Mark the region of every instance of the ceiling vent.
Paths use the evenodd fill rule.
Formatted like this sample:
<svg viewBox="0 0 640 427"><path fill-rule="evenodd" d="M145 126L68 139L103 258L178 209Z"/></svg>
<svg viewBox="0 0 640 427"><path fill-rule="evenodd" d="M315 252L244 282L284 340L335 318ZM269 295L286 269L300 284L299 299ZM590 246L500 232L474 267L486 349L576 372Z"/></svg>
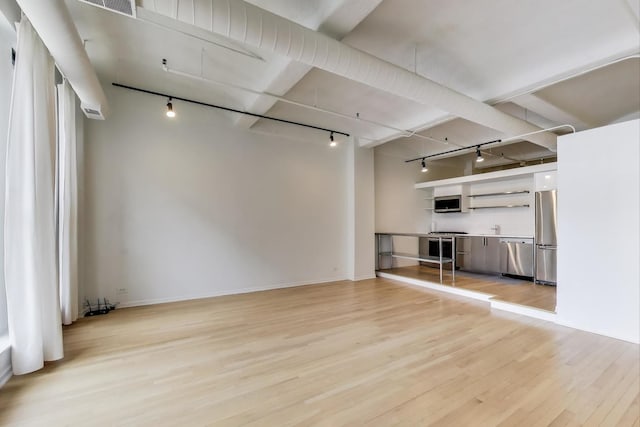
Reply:
<svg viewBox="0 0 640 427"><path fill-rule="evenodd" d="M82 2L94 5L104 9L108 10L135 18L136 16L135 0L79 0Z"/></svg>

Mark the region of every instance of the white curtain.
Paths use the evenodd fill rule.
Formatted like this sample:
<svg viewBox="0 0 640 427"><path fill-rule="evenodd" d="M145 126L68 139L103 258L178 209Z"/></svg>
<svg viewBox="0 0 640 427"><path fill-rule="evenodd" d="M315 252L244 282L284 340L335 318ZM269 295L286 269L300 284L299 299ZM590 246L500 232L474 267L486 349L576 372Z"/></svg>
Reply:
<svg viewBox="0 0 640 427"><path fill-rule="evenodd" d="M5 218L4 228L5 238L5 280L7 297L9 334L12 350L12 364L14 374L24 374L41 368L44 361L55 360L63 358L62 334L56 262L56 241L54 217L54 168L56 125L55 120L54 63L46 48L27 19L23 17L18 29L17 54L14 76L7 146L6 169Z"/></svg>
<svg viewBox="0 0 640 427"><path fill-rule="evenodd" d="M58 177L57 181L58 207L58 261L60 292L60 305L63 324L68 325L78 319L77 247L77 214L78 210L77 187L76 110L76 97L66 78L63 83L58 86L58 160L57 167Z"/></svg>

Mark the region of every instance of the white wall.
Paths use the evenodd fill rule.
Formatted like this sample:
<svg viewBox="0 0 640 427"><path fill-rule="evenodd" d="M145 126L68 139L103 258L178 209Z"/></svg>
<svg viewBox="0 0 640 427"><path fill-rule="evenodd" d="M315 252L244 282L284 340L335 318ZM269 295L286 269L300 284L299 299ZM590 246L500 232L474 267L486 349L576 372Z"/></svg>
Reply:
<svg viewBox="0 0 640 427"><path fill-rule="evenodd" d="M558 264L557 313L559 322L577 328L634 342L640 342L640 227L640 121L636 120L563 136L558 139Z"/></svg>
<svg viewBox="0 0 640 427"><path fill-rule="evenodd" d="M486 194L499 192L529 190L529 194L520 194L469 198L468 202L470 206L529 205L529 207L486 209L471 210L467 212L455 213L434 213L432 219L432 228L437 231L458 231L476 234L494 234L495 232L492 228L498 225L500 234L510 235L527 236L533 237L535 224L534 213L534 193L533 176L491 182L466 184L468 194Z"/></svg>
<svg viewBox="0 0 640 427"><path fill-rule="evenodd" d="M414 185L422 179L421 173L416 164L406 164L403 158L387 154L380 148L375 148L374 153L375 175L375 230L379 232L428 232L431 213L424 209L430 205L424 199L428 196L421 192L415 190Z"/></svg>
<svg viewBox="0 0 640 427"><path fill-rule="evenodd" d="M7 323L6 296L4 286L4 238L3 234L4 214L5 170L6 143L8 131L8 126L9 112L13 74L13 67L11 62L10 49L15 46L15 34L4 19L0 16L0 341L2 341L2 336L7 333ZM10 352L0 350L0 386L10 373Z"/></svg>
<svg viewBox="0 0 640 427"><path fill-rule="evenodd" d="M380 232L428 232L431 219L431 212L424 209L429 206L429 202L424 200L426 196L423 192L415 190L414 186L416 182L420 181L421 173L416 164L406 164L403 158L386 153L380 148L375 148L374 153L375 175L375 231ZM394 237L394 250L399 252L412 253L418 253L418 239L412 238ZM415 265L417 262L401 259L394 259L394 265L400 266Z"/></svg>
<svg viewBox="0 0 640 427"><path fill-rule="evenodd" d="M82 270L85 297L106 297L127 305L191 298L300 284L345 279L347 262L346 147L328 148L326 134L310 133L309 140L294 140L281 136L257 134L231 127L230 115L208 108L174 102L177 117L172 120L164 117L164 99L121 89L108 88L107 93L113 114L106 122L89 120L85 122L85 165Z"/></svg>
<svg viewBox="0 0 640 427"><path fill-rule="evenodd" d="M374 150L369 148L361 148L357 139L352 139L347 149L347 173L348 237L348 254L347 277L351 280L361 280L375 277L375 242L374 238L375 228L374 158Z"/></svg>
<svg viewBox="0 0 640 427"><path fill-rule="evenodd" d="M375 204L375 231L380 232L431 232L432 211L425 209L432 206L432 200L424 200L431 197L431 193L415 189L414 185L427 179L434 180L458 175L462 175L464 165L457 166L441 166L429 163L429 171L425 173L420 172L420 162L405 163L406 159L416 157L416 153L404 152L399 148L400 144L392 142L378 147L374 150ZM399 252L418 253L418 240L414 238L400 237L394 237L394 250ZM401 266L417 264L415 262L396 258L394 265Z"/></svg>

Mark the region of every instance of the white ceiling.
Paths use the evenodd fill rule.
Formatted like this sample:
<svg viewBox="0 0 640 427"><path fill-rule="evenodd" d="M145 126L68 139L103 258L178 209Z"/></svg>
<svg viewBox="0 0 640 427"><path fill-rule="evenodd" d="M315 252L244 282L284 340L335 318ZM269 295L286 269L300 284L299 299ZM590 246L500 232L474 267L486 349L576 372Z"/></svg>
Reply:
<svg viewBox="0 0 640 427"><path fill-rule="evenodd" d="M250 0L251 3L414 72L478 100L497 105L499 109L543 127L567 123L582 129L602 125L637 113L640 108L640 59L630 59L586 73L584 72L640 51L638 9L633 0L586 1L582 0L519 0L485 0L481 2L428 0ZM416 136L397 140L420 156L507 136L452 116L447 112L422 105L308 66L239 45L208 32L187 27L166 17L151 23L132 19L73 0L66 0L93 63L104 84L115 82L171 93L180 96L344 131L359 136L364 144L373 145L398 139L401 130L419 130L421 135L450 141L447 145ZM166 58L170 68L263 92L269 92L351 117L360 114L360 121L289 105L274 99L162 71L161 60ZM282 133L299 131L231 113L228 119L237 126ZM524 158L541 156L540 147L525 143L520 149L510 148ZM141 0L137 5L159 7L171 7L173 0ZM139 9L141 19L150 16L145 9Z"/></svg>

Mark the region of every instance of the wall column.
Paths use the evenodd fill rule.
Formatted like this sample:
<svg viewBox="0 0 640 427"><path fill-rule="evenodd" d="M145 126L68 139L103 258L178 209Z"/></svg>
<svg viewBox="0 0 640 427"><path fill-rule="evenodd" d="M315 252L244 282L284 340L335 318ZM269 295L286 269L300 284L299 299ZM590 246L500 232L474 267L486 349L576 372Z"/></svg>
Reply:
<svg viewBox="0 0 640 427"><path fill-rule="evenodd" d="M375 277L375 241L374 237L375 227L374 215L375 211L374 170L374 163L373 148L361 148L357 138L351 137L348 142L346 161L347 193L347 279L352 280L361 280Z"/></svg>

